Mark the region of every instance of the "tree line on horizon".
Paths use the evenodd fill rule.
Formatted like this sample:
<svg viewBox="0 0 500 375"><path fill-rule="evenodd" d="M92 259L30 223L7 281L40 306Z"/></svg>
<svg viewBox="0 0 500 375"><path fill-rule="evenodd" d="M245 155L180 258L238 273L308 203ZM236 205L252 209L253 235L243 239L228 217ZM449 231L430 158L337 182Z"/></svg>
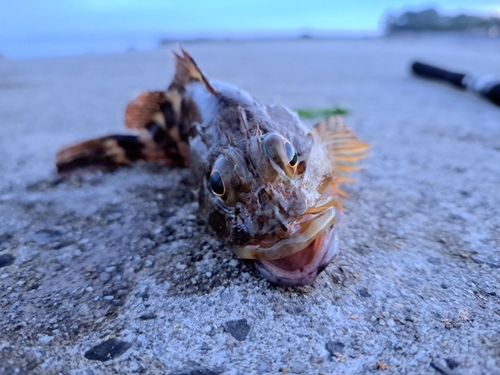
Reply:
<svg viewBox="0 0 500 375"><path fill-rule="evenodd" d="M400 32L439 31L466 32L473 32L497 36L500 32L500 18L492 16L483 16L463 14L452 16L441 15L434 7L420 11L408 11L398 14L391 13L385 17L385 30L387 34L392 34Z"/></svg>

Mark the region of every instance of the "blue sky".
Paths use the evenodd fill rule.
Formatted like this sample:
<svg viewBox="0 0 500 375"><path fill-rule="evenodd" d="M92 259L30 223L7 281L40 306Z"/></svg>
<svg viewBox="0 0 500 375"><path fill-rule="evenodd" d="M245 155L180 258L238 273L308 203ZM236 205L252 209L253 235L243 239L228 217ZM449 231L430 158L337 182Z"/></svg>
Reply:
<svg viewBox="0 0 500 375"><path fill-rule="evenodd" d="M219 0L12 0L0 0L0 52L8 56L17 54L8 52L14 47L20 48L34 43L61 40L73 44L83 40L100 39L127 38L134 41L165 37L175 37L176 35L201 36L211 33L227 34L248 31L280 31L304 29L352 30L376 31L380 29L380 20L386 9L400 9L408 5L418 9L428 5L433 5L445 11L454 12L461 10L500 13L500 2L491 0L441 0L432 2L424 1L392 0Z"/></svg>

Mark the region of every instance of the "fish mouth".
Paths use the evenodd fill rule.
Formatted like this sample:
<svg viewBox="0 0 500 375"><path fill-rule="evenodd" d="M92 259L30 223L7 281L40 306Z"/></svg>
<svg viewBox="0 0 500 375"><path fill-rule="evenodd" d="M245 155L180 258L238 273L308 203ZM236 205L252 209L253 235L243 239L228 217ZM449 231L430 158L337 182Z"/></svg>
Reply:
<svg viewBox="0 0 500 375"><path fill-rule="evenodd" d="M291 235L273 242L268 246L269 242L262 241L257 244L246 245L236 249L236 253L240 258L254 259L256 267L265 278L271 282L285 286L298 286L312 284L319 273L323 271L338 251L338 237L337 230L335 226L336 210L333 206L317 214L305 215L294 222L291 227Z"/></svg>
<svg viewBox="0 0 500 375"><path fill-rule="evenodd" d="M285 286L298 286L309 285L313 283L318 275L326 268L333 258L338 252L338 237L336 228L330 227L315 239L301 251L280 259L274 260L261 260L255 261L255 265L258 271L269 281L273 283Z"/></svg>

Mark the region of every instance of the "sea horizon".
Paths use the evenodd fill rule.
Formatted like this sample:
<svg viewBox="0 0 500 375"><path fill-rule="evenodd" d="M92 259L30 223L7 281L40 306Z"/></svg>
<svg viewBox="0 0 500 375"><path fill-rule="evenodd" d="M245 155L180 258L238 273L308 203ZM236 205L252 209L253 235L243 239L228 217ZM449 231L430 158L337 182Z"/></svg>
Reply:
<svg viewBox="0 0 500 375"><path fill-rule="evenodd" d="M358 39L392 37L424 37L467 40L487 41L496 42L500 41L500 35L493 36L482 33L442 31L409 31L387 34L380 30L335 30L297 29L299 30L247 31L230 32L224 31L218 31L183 33L124 34L92 35L69 35L53 37L49 36L4 39L0 40L0 58L11 60L21 60L45 58L79 56L94 54L113 54L134 51L146 51L154 50L163 46L177 43L218 42L285 41L299 40Z"/></svg>
<svg viewBox="0 0 500 375"><path fill-rule="evenodd" d="M298 39L361 38L379 37L384 34L379 30L333 30L299 29L298 30L246 31L231 32L227 31L212 31L168 33L132 33L98 34L70 34L62 36L44 36L17 38L13 37L0 39L0 55L4 58L16 60L97 54L117 53L135 50L139 51L155 49L166 43L184 43L206 41L238 41L261 40L289 40Z"/></svg>

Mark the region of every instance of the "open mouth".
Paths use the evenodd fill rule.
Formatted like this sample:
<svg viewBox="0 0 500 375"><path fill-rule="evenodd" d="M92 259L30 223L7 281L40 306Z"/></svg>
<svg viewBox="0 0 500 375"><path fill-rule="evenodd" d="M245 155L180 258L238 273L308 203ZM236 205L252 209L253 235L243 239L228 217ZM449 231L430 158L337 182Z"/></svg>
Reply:
<svg viewBox="0 0 500 375"><path fill-rule="evenodd" d="M338 241L337 228L331 227L316 238L307 246L302 250L286 257L275 260L255 260L256 267L265 278L271 282L285 286L296 286L309 285L313 283L318 275L326 268L338 251Z"/></svg>
<svg viewBox="0 0 500 375"><path fill-rule="evenodd" d="M324 270L338 251L338 239L337 230L334 226L336 210L333 206L322 212L304 217L293 223L290 235L266 246L264 241L254 245L246 245L235 250L240 258L255 259L255 266L265 278L271 282L286 286L296 286L312 284L320 272Z"/></svg>

